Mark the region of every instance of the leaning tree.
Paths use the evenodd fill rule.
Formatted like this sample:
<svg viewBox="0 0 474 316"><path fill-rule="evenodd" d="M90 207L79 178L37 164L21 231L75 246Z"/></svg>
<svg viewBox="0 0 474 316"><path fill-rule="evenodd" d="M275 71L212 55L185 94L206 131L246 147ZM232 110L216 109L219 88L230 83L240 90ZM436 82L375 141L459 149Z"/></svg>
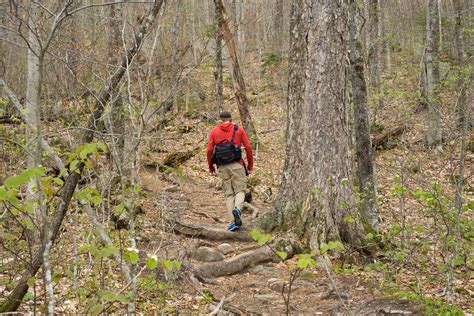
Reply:
<svg viewBox="0 0 474 316"><path fill-rule="evenodd" d="M289 61L288 106L286 140L286 158L279 196L276 202L277 218L275 225L280 229L289 230L295 233L311 247L317 247L323 242L335 240L358 247L363 246L365 233L370 227L357 210L351 179L353 173L351 165L350 134L347 115L348 95L346 90L348 59L348 3L344 0L294 0L292 4Z"/></svg>

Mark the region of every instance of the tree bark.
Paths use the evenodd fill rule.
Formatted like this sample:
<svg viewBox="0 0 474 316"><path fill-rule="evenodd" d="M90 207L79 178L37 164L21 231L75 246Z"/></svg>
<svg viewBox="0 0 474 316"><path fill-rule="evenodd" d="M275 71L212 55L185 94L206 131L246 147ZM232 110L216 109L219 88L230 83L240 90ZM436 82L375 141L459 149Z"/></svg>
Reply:
<svg viewBox="0 0 474 316"><path fill-rule="evenodd" d="M383 100L382 71L382 23L380 6L381 6L380 0L366 0L366 9L368 17L367 27L368 31L366 35L366 47L368 54L369 82L372 89L371 97L374 101L375 106L374 115L374 122L376 121L377 113L383 106L384 98Z"/></svg>
<svg viewBox="0 0 474 316"><path fill-rule="evenodd" d="M222 51L222 41L223 37L222 33L224 22L224 18L222 12L217 5L215 8L215 23L217 27L215 37L215 43L216 41L215 50L215 70L214 74L215 80L215 87L216 109L216 113L218 114L222 111L223 107L223 74Z"/></svg>
<svg viewBox="0 0 474 316"><path fill-rule="evenodd" d="M43 73L44 55L39 38L40 34L37 33L38 28L35 24L39 14L37 4L30 4L31 15L28 19L28 26L29 30L28 35L27 66L27 82L25 106L26 133L27 139L26 145L27 157L27 167L32 168L40 165L42 156L41 143L41 132L40 103ZM27 196L28 201L34 199L36 195L35 190L35 181L33 180L28 183ZM42 227L41 220L40 207L35 207L35 217L38 227Z"/></svg>
<svg viewBox="0 0 474 316"><path fill-rule="evenodd" d="M277 212L276 224L279 229L288 229L296 233L312 248L318 248L321 243L333 240L339 240L352 246L363 246L365 233L358 216L353 210L354 199L351 184L352 173L349 140L350 136L346 113L347 109L346 76L348 41L347 8L346 1L338 0L293 0L292 5L290 32L289 72L288 97L287 102L288 110L286 138L286 157L279 197L275 205Z"/></svg>
<svg viewBox="0 0 474 316"><path fill-rule="evenodd" d="M428 129L426 134L426 138L428 146L432 146L440 143L442 139L441 122L441 118L439 102L437 89L439 88L440 75L439 72L439 47L438 4L438 0L427 0L427 13L426 24L427 28L426 39L425 70L426 90L429 112L429 116Z"/></svg>
<svg viewBox="0 0 474 316"><path fill-rule="evenodd" d="M283 49L282 41L281 41L283 34L283 0L277 0L275 6L274 30L273 43L275 48L275 52L282 53Z"/></svg>
<svg viewBox="0 0 474 316"><path fill-rule="evenodd" d="M466 91L469 87L466 87L466 76L464 73L465 61L464 44L464 40L462 28L463 22L463 13L462 0L453 0L455 15L454 42L455 55L458 68L459 66L457 85L457 89L459 92L459 96L457 102L458 123L461 130L466 122L466 114L467 104Z"/></svg>
<svg viewBox="0 0 474 316"><path fill-rule="evenodd" d="M350 71L350 78L352 89L354 108L355 150L357 166L356 175L356 181L361 197L361 208L366 220L372 227L376 227L379 223L377 210L374 159L370 136L370 127L367 106L367 88L365 80L365 75L362 45L359 38L359 26L357 20L357 4L355 0L350 0L350 22L349 26L350 30L350 54L349 54L351 66Z"/></svg>
<svg viewBox="0 0 474 316"><path fill-rule="evenodd" d="M97 98L95 111L89 116L88 126L83 135L82 143L89 143L93 141L94 135L98 121L103 113L105 104L109 101L112 91L117 88L127 68L141 47L144 38L154 22L163 3L163 0L157 0L150 11L141 20L141 26L134 36L135 40L132 47L127 50L126 55L122 59L120 68L106 81ZM43 263L43 255L45 248L45 243L36 253L31 263L23 274L13 290L5 300L0 307L0 312L8 312L15 311L19 306L28 290L28 279L36 275L37 272ZM67 178L64 184L58 205L51 223L50 240L53 245L59 236L59 231L63 220L66 214L70 201L81 176L84 166L81 162L78 167L78 172L72 172Z"/></svg>
<svg viewBox="0 0 474 316"><path fill-rule="evenodd" d="M240 117L244 128L254 145L257 141L257 134L251 116L249 107L250 105L248 98L247 98L245 82L241 72L235 44L232 34L229 27L229 22L226 15L222 0L214 0L216 10L219 10L224 18L222 31L227 47L232 66L232 70L231 74L234 91L235 96L237 100Z"/></svg>

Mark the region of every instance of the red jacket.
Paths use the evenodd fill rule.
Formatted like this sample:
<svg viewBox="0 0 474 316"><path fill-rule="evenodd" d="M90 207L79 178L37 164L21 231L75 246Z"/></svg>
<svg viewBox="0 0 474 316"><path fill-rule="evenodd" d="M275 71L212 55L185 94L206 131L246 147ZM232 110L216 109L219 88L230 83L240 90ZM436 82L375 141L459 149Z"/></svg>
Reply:
<svg viewBox="0 0 474 316"><path fill-rule="evenodd" d="M217 126L212 129L209 135L207 153L207 159L209 167L210 172L214 172L215 170L214 166L211 159L214 149L215 144L218 144L224 141L231 141L234 128L234 124L231 122L225 122ZM238 127L234 137L234 143L239 146L244 145L247 159L248 163L247 170L252 172L253 166L253 156L251 146L247 135L242 127ZM239 162L240 164L244 165L244 162L242 158Z"/></svg>

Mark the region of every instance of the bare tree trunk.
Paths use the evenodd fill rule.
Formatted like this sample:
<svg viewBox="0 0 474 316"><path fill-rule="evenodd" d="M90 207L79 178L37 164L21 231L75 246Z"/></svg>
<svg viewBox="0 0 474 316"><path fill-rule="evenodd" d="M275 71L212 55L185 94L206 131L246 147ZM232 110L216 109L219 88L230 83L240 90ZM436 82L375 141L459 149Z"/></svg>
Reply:
<svg viewBox="0 0 474 316"><path fill-rule="evenodd" d="M245 82L241 72L234 40L231 32L229 26L222 0L214 0L216 10L220 10L224 19L222 31L224 39L225 39L229 55L232 65L232 72L231 74L234 91L235 96L238 102L238 106L241 120L244 128L254 145L257 141L257 134L251 116L249 108L250 104L247 97Z"/></svg>
<svg viewBox="0 0 474 316"><path fill-rule="evenodd" d="M118 61L117 58L121 50L121 44L122 42L121 37L122 31L121 33L122 11L121 4L116 4L108 6L109 12L109 28L108 45L108 49L109 63L114 64Z"/></svg>
<svg viewBox="0 0 474 316"><path fill-rule="evenodd" d="M389 33L387 29L388 20L388 13L386 7L380 7L381 15L381 25L382 31L381 33L385 35L384 43L385 55L385 63L384 67L383 67L388 76L390 77L392 69L391 43L391 37L387 35Z"/></svg>
<svg viewBox="0 0 474 316"><path fill-rule="evenodd" d="M43 81L44 51L36 23L38 23L39 9L37 4L30 5L31 15L28 19L29 34L28 39L27 64L27 88L26 93L25 116L27 124L27 164L28 168L39 167L42 162L41 108L41 93ZM54 293L52 283L52 274L49 259L51 244L49 240L50 234L50 227L47 208L44 200L40 178L36 177L28 183L27 200L34 201L35 219L37 227L41 227L41 231L31 232L36 239L41 236L41 243L43 251L41 254L44 272L43 277L46 295L45 307L49 315L54 315Z"/></svg>
<svg viewBox="0 0 474 316"><path fill-rule="evenodd" d="M28 20L29 29L28 36L28 40L29 46L27 52L27 83L25 109L26 128L27 144L26 142L27 158L27 167L32 168L40 165L42 153L41 148L41 138L40 103L42 83L43 73L43 61L44 56L39 38L40 35L36 33L37 28L35 24L38 14L38 6L35 4L31 4L31 15ZM27 199L31 200L35 198L35 181L31 180L28 185ZM41 214L39 206L34 208L36 212L35 217L38 227L41 227Z"/></svg>
<svg viewBox="0 0 474 316"><path fill-rule="evenodd" d="M384 100L383 96L382 75L382 30L381 7L380 0L366 0L366 9L368 16L368 30L366 37L368 56L369 76L369 80L372 91L371 96L374 101L375 106L374 113L374 122L375 122L379 109L383 108L383 104Z"/></svg>
<svg viewBox="0 0 474 316"><path fill-rule="evenodd" d="M466 122L466 112L467 106L466 91L468 88L466 85L466 76L464 73L465 61L464 44L462 27L463 23L463 13L462 2L464 1L458 0L453 0L454 8L456 17L455 18L454 41L454 45L455 53L457 64L459 68L457 85L457 89L459 92L459 97L457 101L457 105L458 121L459 125L462 129Z"/></svg>
<svg viewBox="0 0 474 316"><path fill-rule="evenodd" d="M89 118L88 126L83 135L82 143L90 143L93 139L97 124L104 110L104 107L110 98L111 94L118 86L125 72L126 67L130 64L140 48L145 37L156 18L163 3L163 0L157 0L150 11L143 17L141 26L134 36L135 40L132 47L128 49L121 62L121 66L106 82L97 97L96 108ZM45 249L45 242L42 246L36 253L31 264L27 268L18 281L15 287L0 307L0 312L8 312L15 311L19 306L28 290L28 280L36 275L43 263L43 256ZM70 201L81 176L85 164L81 163L78 166L78 172L72 172L67 178L62 189L53 219L51 219L51 228L49 241L53 244L57 240L62 222L66 214Z"/></svg>
<svg viewBox="0 0 474 316"><path fill-rule="evenodd" d="M441 142L442 138L441 123L441 118L438 94L440 76L439 71L439 38L438 15L438 0L427 0L427 13L426 24L427 28L426 39L425 71L427 99L429 108L429 118L427 134L426 135L427 143L430 147Z"/></svg>
<svg viewBox="0 0 474 316"><path fill-rule="evenodd" d="M357 168L356 173L357 175L356 180L359 191L361 195L361 208L366 220L372 227L376 227L379 222L377 209L374 161L370 135L370 130L368 113L367 108L367 88L365 80L364 65L362 46L359 37L359 24L357 21L357 4L355 0L350 0L350 21L349 25L350 31L350 61L351 65L350 72L350 79L352 88L354 107L354 119L355 141Z"/></svg>
<svg viewBox="0 0 474 316"><path fill-rule="evenodd" d="M352 170L349 143L350 134L346 114L348 101L345 84L347 80L346 74L348 45L347 8L345 1L325 0L293 0L292 5L290 32L288 102L288 120L286 136L286 157L278 199L275 206L277 210L276 224L281 229L288 229L296 233L312 248L317 249L321 243L333 240L339 240L349 245L360 246L364 243L365 232L353 207L354 199L351 184Z"/></svg>
<svg viewBox="0 0 474 316"><path fill-rule="evenodd" d="M273 31L274 36L273 37L273 44L275 48L275 50L279 53L281 53L283 49L282 41L281 41L283 33L283 0L277 0L275 6L274 30Z"/></svg>
<svg viewBox="0 0 474 316"><path fill-rule="evenodd" d="M214 74L215 80L215 86L216 108L216 113L218 114L222 111L223 107L223 75L222 52L222 41L223 37L222 33L224 22L224 18L222 12L217 5L215 7L215 23L217 26L215 37L216 44L215 47L215 70Z"/></svg>
<svg viewBox="0 0 474 316"><path fill-rule="evenodd" d="M245 32L245 28L243 27L242 26L245 20L245 9L246 11L245 1L240 0L237 9L238 15L237 13L238 27L236 30L236 46L238 43L238 50L241 54L244 53L245 55L246 45L245 39L246 41Z"/></svg>

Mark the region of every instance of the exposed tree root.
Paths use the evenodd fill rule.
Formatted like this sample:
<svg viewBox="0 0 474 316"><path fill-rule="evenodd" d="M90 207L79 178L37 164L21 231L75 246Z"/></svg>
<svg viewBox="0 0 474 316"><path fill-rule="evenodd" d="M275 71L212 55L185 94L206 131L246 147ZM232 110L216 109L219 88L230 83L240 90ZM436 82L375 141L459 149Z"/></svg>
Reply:
<svg viewBox="0 0 474 316"><path fill-rule="evenodd" d="M177 219L173 219L168 221L171 225L173 230L181 234L189 236L197 237L201 237L214 240L231 240L248 242L253 240L248 234L248 231L244 230L237 231L231 232L225 230L200 223L185 222L181 220Z"/></svg>
<svg viewBox="0 0 474 316"><path fill-rule="evenodd" d="M195 271L205 278L212 278L235 274L236 274L247 268L260 263L271 262L277 262L281 260L268 246L264 246L255 250L243 253L234 257L220 261L214 262L202 263L194 266Z"/></svg>

